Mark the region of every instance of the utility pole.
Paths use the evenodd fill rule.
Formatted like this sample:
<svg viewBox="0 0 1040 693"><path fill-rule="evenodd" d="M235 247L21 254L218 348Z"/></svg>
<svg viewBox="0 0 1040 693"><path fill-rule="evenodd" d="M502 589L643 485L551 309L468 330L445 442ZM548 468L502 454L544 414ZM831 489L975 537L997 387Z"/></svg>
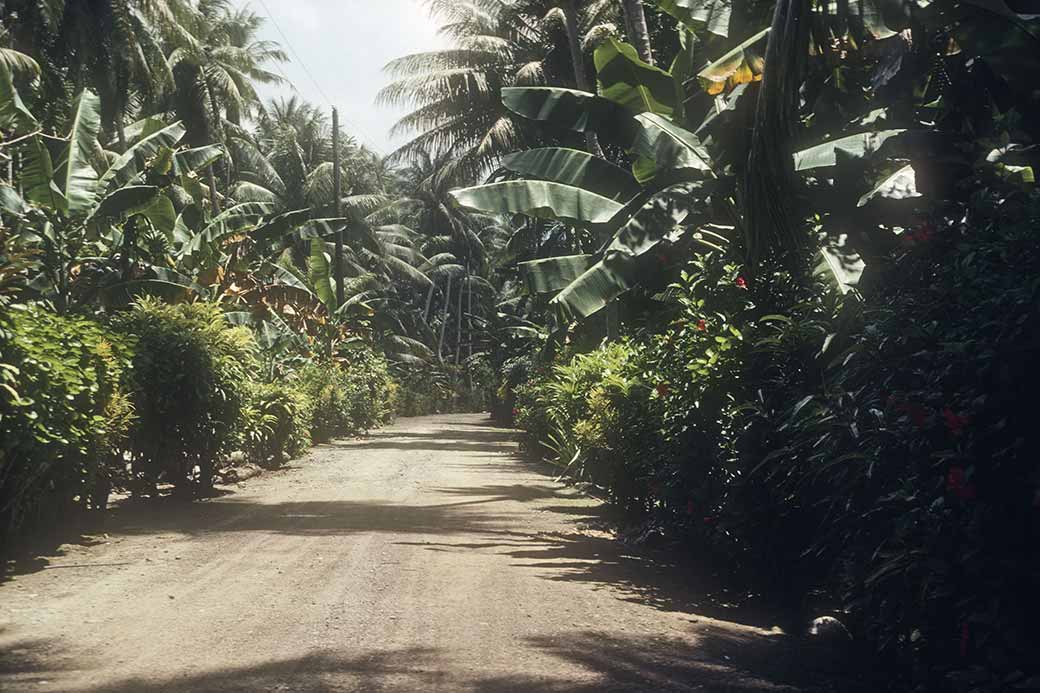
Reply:
<svg viewBox="0 0 1040 693"><path fill-rule="evenodd" d="M334 192L334 214L337 219L341 217L341 181L339 135L339 121L337 108L333 107L332 114L333 132L332 136L333 146L333 162L334 168L333 172ZM337 309L345 303L343 276L343 229L340 225L335 236L334 274L336 286Z"/></svg>

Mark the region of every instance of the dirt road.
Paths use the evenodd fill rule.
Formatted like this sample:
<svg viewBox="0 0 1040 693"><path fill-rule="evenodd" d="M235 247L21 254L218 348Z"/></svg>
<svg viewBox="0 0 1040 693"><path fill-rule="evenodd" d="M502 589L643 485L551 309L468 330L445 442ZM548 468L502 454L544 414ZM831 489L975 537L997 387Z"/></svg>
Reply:
<svg viewBox="0 0 1040 693"><path fill-rule="evenodd" d="M189 506L171 505L123 508L110 519L105 533L22 565L0 587L0 691L330 692L335 691L664 691L850 690L799 663L795 643L767 630L726 620L725 609L706 603L685 571L623 544L594 528L599 503L555 482L540 469L517 458L512 433L491 427L483 415L456 415L408 419L365 438L322 446L290 467L232 487L227 495Z"/></svg>

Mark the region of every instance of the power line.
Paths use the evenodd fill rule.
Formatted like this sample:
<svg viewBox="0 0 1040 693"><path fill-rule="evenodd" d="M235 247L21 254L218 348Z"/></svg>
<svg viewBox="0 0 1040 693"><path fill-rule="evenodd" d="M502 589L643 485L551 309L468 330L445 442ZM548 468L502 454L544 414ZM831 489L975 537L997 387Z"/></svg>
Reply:
<svg viewBox="0 0 1040 693"><path fill-rule="evenodd" d="M274 17L265 0L258 0L265 12L269 20L318 92L330 108L336 107L311 72L304 61ZM374 143L374 139L359 125L346 116L342 116L344 121L353 128L375 153L381 157L385 156L381 148ZM286 81L292 86L292 82L286 77Z"/></svg>

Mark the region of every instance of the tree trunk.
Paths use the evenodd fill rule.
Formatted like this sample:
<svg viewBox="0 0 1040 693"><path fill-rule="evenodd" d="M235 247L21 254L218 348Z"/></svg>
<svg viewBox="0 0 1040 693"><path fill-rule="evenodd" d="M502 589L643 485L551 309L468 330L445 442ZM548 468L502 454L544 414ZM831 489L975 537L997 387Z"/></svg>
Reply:
<svg viewBox="0 0 1040 693"><path fill-rule="evenodd" d="M580 34L578 24L578 12L575 0L566 0L565 6L561 7L564 12L566 29L576 87L578 90L588 92L593 91L590 87L585 69L584 59L580 43ZM600 146L595 132L590 130L585 132L586 146L589 153L604 159L604 154Z"/></svg>
<svg viewBox="0 0 1040 693"><path fill-rule="evenodd" d="M442 323L438 343L438 360L443 363L443 345L448 318L448 308L450 303L451 293L451 287L452 279L450 273L447 278L447 283L444 304L442 312Z"/></svg>
<svg viewBox="0 0 1040 693"><path fill-rule="evenodd" d="M214 215L221 214L221 208L219 203L215 181L215 174L213 165L209 164L207 168L208 183L210 199Z"/></svg>
<svg viewBox="0 0 1040 693"><path fill-rule="evenodd" d="M339 143L339 125L338 110L333 107L332 112L333 131L332 135L333 149L333 181L334 211L335 217L340 218L342 213L341 207L342 197ZM345 301L343 271L343 257L344 253L343 240L343 230L341 226L337 231L335 238L334 269L335 286L337 301L337 307L342 306Z"/></svg>
<svg viewBox="0 0 1040 693"><path fill-rule="evenodd" d="M431 283L430 287L428 291L425 307L423 315L423 320L428 326L429 321L429 317L432 300L433 295L436 287L435 283Z"/></svg>
<svg viewBox="0 0 1040 693"><path fill-rule="evenodd" d="M219 106L212 90L207 83L206 87L209 97L211 109L217 131L218 143L224 146L225 140ZM215 214L219 214L221 211L217 195L216 179L214 166L211 163L208 168L209 182L211 202Z"/></svg>
<svg viewBox="0 0 1040 693"><path fill-rule="evenodd" d="M467 317L466 321L467 327L468 349L468 357L472 359L473 351L474 334L472 321L473 309L473 294L472 283L470 282L467 286Z"/></svg>
<svg viewBox="0 0 1040 693"><path fill-rule="evenodd" d="M627 33L639 56L643 61L649 64L654 64L649 32L642 0L622 0L622 6L625 19Z"/></svg>
<svg viewBox="0 0 1040 693"><path fill-rule="evenodd" d="M774 13L766 51L764 74L756 107L751 147L744 186L746 210L745 236L747 261L751 266L768 254L787 251L803 246L807 238L798 226L796 200L797 182L792 158L793 138L798 124L799 92L807 60L810 23L810 0L779 0Z"/></svg>
<svg viewBox="0 0 1040 693"><path fill-rule="evenodd" d="M454 360L456 366L459 364L462 344L462 320L463 288L460 286L457 292L457 305L456 326L457 330L456 339L456 347ZM468 283L468 267L466 278Z"/></svg>

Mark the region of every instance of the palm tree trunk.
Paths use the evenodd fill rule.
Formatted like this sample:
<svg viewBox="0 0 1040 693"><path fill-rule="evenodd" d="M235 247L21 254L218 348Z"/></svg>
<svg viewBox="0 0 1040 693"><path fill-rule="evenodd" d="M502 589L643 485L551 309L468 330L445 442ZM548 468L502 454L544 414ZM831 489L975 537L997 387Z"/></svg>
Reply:
<svg viewBox="0 0 1040 693"><path fill-rule="evenodd" d="M473 353L474 332L472 320L473 312L473 294L472 283L470 282L467 286L467 321L468 356L471 360Z"/></svg>
<svg viewBox="0 0 1040 693"><path fill-rule="evenodd" d="M215 181L215 174L213 164L208 164L207 171L208 183L210 199L214 215L222 213L217 195L217 191Z"/></svg>
<svg viewBox="0 0 1040 693"><path fill-rule="evenodd" d="M451 287L452 279L450 273L447 278L447 282L444 304L442 312L442 323L438 343L438 360L443 363L443 345L448 318L448 308L450 303L451 293Z"/></svg>
<svg viewBox="0 0 1040 693"><path fill-rule="evenodd" d="M587 75L585 70L584 59L580 43L580 36L578 24L578 12L575 0L566 0L565 6L561 7L565 16L565 24L576 87L581 91L591 91ZM590 131L585 132L587 150L593 155L603 158L604 154L600 146L595 132Z"/></svg>
<svg viewBox="0 0 1040 693"><path fill-rule="evenodd" d="M654 64L650 38L644 8L641 0L622 0L622 5L626 26L626 31L641 60L649 64Z"/></svg>
<svg viewBox="0 0 1040 693"><path fill-rule="evenodd" d="M217 133L218 143L222 146L226 146L226 138L224 134L223 126L219 106L215 94L207 84L206 88L209 96L210 105ZM210 189L211 200L214 210L218 215L221 211L218 203L215 179L214 168L211 163L209 167ZM230 187L230 179L228 183Z"/></svg>
<svg viewBox="0 0 1040 693"><path fill-rule="evenodd" d="M462 308L463 290L461 286L457 292L456 338L456 347L454 359L456 367L459 364L462 344ZM465 278L468 283L468 267Z"/></svg>
<svg viewBox="0 0 1040 693"><path fill-rule="evenodd" d="M774 13L765 56L765 68L755 112L751 146L744 185L746 213L745 236L747 262L753 265L767 253L791 250L803 245L807 237L799 230L795 204L797 185L792 156L792 142L798 122L799 93L809 49L810 9L809 0L779 0Z"/></svg>
<svg viewBox="0 0 1040 693"><path fill-rule="evenodd" d="M436 287L435 283L431 283L430 287L428 291L425 307L423 314L423 321L428 324L429 320L429 316L432 300L433 295Z"/></svg>

